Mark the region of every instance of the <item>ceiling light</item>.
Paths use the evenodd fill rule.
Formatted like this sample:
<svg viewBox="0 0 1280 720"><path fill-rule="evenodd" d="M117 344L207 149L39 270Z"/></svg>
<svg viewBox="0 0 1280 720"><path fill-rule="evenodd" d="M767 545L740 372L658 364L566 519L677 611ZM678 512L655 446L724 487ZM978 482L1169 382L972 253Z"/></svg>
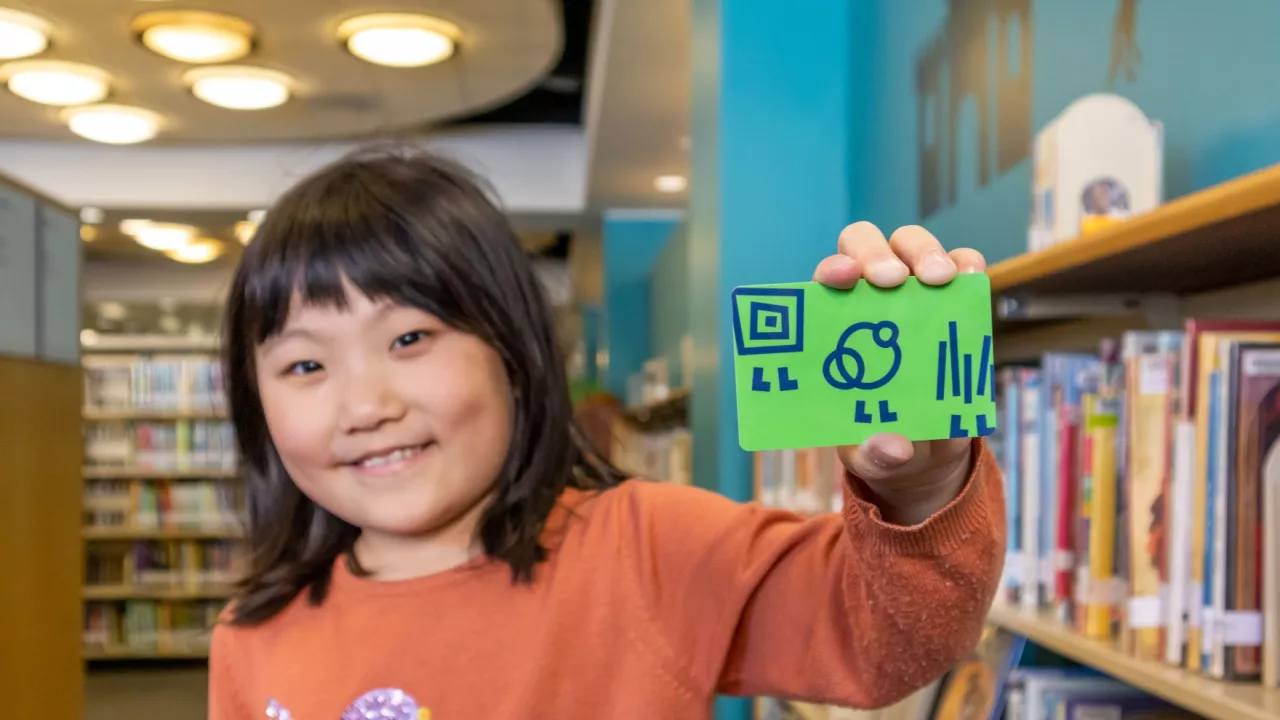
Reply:
<svg viewBox="0 0 1280 720"><path fill-rule="evenodd" d="M223 246L215 240L203 239L165 253L172 259L181 263L196 264L207 263L219 257L223 251Z"/></svg>
<svg viewBox="0 0 1280 720"><path fill-rule="evenodd" d="M156 53L177 61L192 64L204 64L230 62L246 56L253 49L254 29L250 23L234 16L204 11L179 10L146 12L133 21L133 29L144 46Z"/></svg>
<svg viewBox="0 0 1280 720"><path fill-rule="evenodd" d="M397 13L381 13L354 17L342 22L338 29L338 35L352 54L370 63L393 67L421 67L442 61L452 56L459 33L458 28L450 23L429 16Z"/></svg>
<svg viewBox="0 0 1280 720"><path fill-rule="evenodd" d="M164 252L175 251L192 243L197 230L188 224L153 222L148 220L128 219L121 222L119 228L121 233L133 237L138 244L153 250Z"/></svg>
<svg viewBox="0 0 1280 720"><path fill-rule="evenodd" d="M98 314L104 319L114 321L119 321L125 319L128 315L128 309L124 304L117 301L101 301L97 308Z"/></svg>
<svg viewBox="0 0 1280 720"><path fill-rule="evenodd" d="M32 56L41 53L48 47L51 25L46 21L33 15L6 8L0 8L0 60L9 60Z"/></svg>
<svg viewBox="0 0 1280 720"><path fill-rule="evenodd" d="M259 110L280 106L290 98L291 77L283 73L263 68L243 66L198 67L187 72L183 79L196 97L210 104L227 109L242 110Z"/></svg>
<svg viewBox="0 0 1280 720"><path fill-rule="evenodd" d="M110 77L104 70L83 64L53 60L25 60L8 64L0 68L9 90L16 95L30 101L46 105L61 106L81 105L101 101L109 93Z"/></svg>
<svg viewBox="0 0 1280 720"><path fill-rule="evenodd" d="M103 104L69 108L63 111L62 117L72 132L87 139L103 143L124 145L143 142L154 138L159 130L161 119L156 113L140 108L128 106Z"/></svg>
<svg viewBox="0 0 1280 720"><path fill-rule="evenodd" d="M243 245L249 245L258 229L258 223L246 220L237 222L234 227L234 233L239 241Z"/></svg>
<svg viewBox="0 0 1280 720"><path fill-rule="evenodd" d="M681 175L663 175L657 177L654 183L655 187L659 192L668 193L678 193L684 191L687 187L688 183L687 178Z"/></svg>
<svg viewBox="0 0 1280 720"><path fill-rule="evenodd" d="M96 207L87 206L80 209L79 215L81 223L92 224L101 224L105 218L105 214L103 210Z"/></svg>
<svg viewBox="0 0 1280 720"><path fill-rule="evenodd" d="M267 209L256 209L249 212L246 217L247 221L257 224L261 224L265 219L267 213Z"/></svg>

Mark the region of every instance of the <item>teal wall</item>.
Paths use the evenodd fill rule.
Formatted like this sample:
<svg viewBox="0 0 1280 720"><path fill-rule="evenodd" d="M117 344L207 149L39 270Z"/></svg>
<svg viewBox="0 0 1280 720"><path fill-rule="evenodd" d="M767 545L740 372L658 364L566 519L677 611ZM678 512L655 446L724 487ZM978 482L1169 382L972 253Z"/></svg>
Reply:
<svg viewBox="0 0 1280 720"><path fill-rule="evenodd" d="M1274 36L1280 25L1280 2L1269 0L1138 0L1134 36L1142 60L1132 81L1122 71L1113 84L1109 76L1114 29L1121 0L1030 0L1032 87L1029 115L1033 132L1050 121L1075 98L1092 92L1112 91L1134 100L1149 116L1164 123L1166 148L1165 197L1172 198L1280 161L1280 94L1270 91L1270 71L1280 65L1280 45ZM957 204L923 218L918 204L920 171L915 130L917 126L916 58L946 23L949 3L945 0L877 0L875 12L874 80L861 95L874 109L871 131L861 146L866 163L855 166L851 205L855 214L888 228L922 221L948 245L972 245L995 261L1025 251L1030 199L1030 163L1023 160L981 187L977 181L976 109L972 104L959 114ZM952 0L954 5L984 6L985 0ZM988 38L996 38L996 24L987 18ZM990 62L992 77L1000 70L995 59Z"/></svg>
<svg viewBox="0 0 1280 720"><path fill-rule="evenodd" d="M616 396L625 399L627 378L640 370L644 362L652 356L651 276L654 265L676 226L678 219L677 214L619 210L606 213L603 225L604 259L604 292L603 345L608 355L608 366L603 379L605 387Z"/></svg>
<svg viewBox="0 0 1280 720"><path fill-rule="evenodd" d="M652 323L651 346L653 357L662 356L667 359L669 371L669 381L673 387L679 387L693 378L684 378L682 374L681 340L690 330L689 281L689 248L687 228L682 222L674 230L654 265L650 290L651 294Z"/></svg>
<svg viewBox="0 0 1280 720"><path fill-rule="evenodd" d="M742 501L752 497L751 459L738 445L732 359L733 343L727 302L734 287L746 284L808 280L820 259L836 250L839 232L851 221L850 200L861 192L851 163L864 161L854 148L869 143L868 106L861 94L873 71L868 65L874 38L872 0L806 0L800 3L765 0L693 0L693 118L688 250L691 321L695 363L691 409L695 483ZM744 700L722 698L715 707L720 720L750 718L750 707Z"/></svg>

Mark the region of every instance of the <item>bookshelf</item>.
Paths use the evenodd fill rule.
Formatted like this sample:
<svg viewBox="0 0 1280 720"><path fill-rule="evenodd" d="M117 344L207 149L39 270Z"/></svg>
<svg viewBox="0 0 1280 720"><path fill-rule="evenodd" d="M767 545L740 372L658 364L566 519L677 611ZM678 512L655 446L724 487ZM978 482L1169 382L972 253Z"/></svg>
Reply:
<svg viewBox="0 0 1280 720"><path fill-rule="evenodd" d="M1115 641L1092 640L1078 634L1058 623L1049 611L1034 612L998 604L989 614L989 622L1026 638L1065 657L1094 668L1154 695L1213 720L1274 720L1280 716L1280 691L1266 689L1255 683L1229 683L1212 680L1191 672L1159 663L1142 661L1129 654Z"/></svg>
<svg viewBox="0 0 1280 720"><path fill-rule="evenodd" d="M1275 229L1280 221L1280 165L1276 165L1170 201L1151 212L1041 251L1020 255L993 265L989 270L993 293L1116 293L1151 292L1198 293L1280 276L1280 244L1275 242Z"/></svg>
<svg viewBox="0 0 1280 720"><path fill-rule="evenodd" d="M1135 330L1182 330L1184 318L1280 320L1280 246L1275 233L1280 224L1280 169L1277 165L1168 202L1154 211L1062 244L994 264L989 270L997 308L1002 298L1085 299L1072 314L1050 319L1003 319L997 314L995 328L998 363L1035 363L1044 352L1097 352L1101 341ZM1280 718L1280 691L1255 680L1231 681L1216 679L1199 670L1136 656L1128 615L1134 602L1129 594L1117 604L1112 631L1098 640L1081 634L1079 614L1071 625L1059 621L1061 608L1040 603L998 604L989 615L989 621L1063 656L1089 666L1203 716L1220 720ZM1157 296L1172 300L1162 313L1150 314L1140 307L1089 311L1088 298ZM1129 492L1124 455L1120 457L1120 492ZM1132 397L1126 395L1122 423L1130 423ZM1129 583L1124 570L1119 587ZM1191 468L1204 458L1192 456ZM1133 532L1129 526L1120 526L1121 533Z"/></svg>
<svg viewBox="0 0 1280 720"><path fill-rule="evenodd" d="M0 556L4 563L4 580L0 584L0 687L10 717L80 717L83 701L79 635L80 609L77 593L82 552L78 536L80 498L76 476L80 463L81 444L79 428L80 374L78 367L0 356L0 387L5 395L0 407L0 450L6 459L0 478Z"/></svg>
<svg viewBox="0 0 1280 720"><path fill-rule="evenodd" d="M84 575L80 595L84 608L83 658L94 662L201 659L207 656L209 628L228 598L241 558L243 487L238 478L234 436L227 414L216 344L200 339L101 335L83 354L84 398L81 414L84 425L83 512Z"/></svg>

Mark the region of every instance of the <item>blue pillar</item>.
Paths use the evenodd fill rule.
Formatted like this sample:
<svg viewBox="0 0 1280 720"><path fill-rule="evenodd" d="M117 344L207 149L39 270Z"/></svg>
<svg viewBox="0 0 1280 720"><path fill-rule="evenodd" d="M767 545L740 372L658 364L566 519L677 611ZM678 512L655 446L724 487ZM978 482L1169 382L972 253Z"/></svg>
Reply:
<svg viewBox="0 0 1280 720"><path fill-rule="evenodd" d="M693 0L693 114L689 260L695 365L691 414L696 482L740 501L752 498L751 459L738 445L733 368L733 344L728 299L735 285L809 280L819 259L835 251L839 231L852 220L854 152L861 147L871 115L859 93L871 55L864 47L873 35L874 0L807 0L801 3L766 0ZM752 715L748 700L723 698L716 706L717 718L744 720Z"/></svg>
<svg viewBox="0 0 1280 720"><path fill-rule="evenodd" d="M677 224L680 214L666 211L626 210L610 210L605 213L603 231L604 255L604 334L603 343L608 359L603 379L604 386L617 397L625 398L627 378L640 370L644 362L652 356L651 327L651 275L654 264Z"/></svg>

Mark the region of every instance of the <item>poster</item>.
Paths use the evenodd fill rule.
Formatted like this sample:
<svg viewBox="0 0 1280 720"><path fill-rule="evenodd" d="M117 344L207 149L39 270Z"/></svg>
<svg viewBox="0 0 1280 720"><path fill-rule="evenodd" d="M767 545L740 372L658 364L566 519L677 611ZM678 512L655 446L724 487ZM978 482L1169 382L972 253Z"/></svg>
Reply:
<svg viewBox="0 0 1280 720"><path fill-rule="evenodd" d="M36 278L37 254L36 202L29 196L0 184L0 355L24 357L35 357L37 349L37 282Z"/></svg>
<svg viewBox="0 0 1280 720"><path fill-rule="evenodd" d="M38 355L48 361L74 364L79 362L79 335L81 323L81 245L78 218L62 210L42 203L38 210L39 234L39 274Z"/></svg>

